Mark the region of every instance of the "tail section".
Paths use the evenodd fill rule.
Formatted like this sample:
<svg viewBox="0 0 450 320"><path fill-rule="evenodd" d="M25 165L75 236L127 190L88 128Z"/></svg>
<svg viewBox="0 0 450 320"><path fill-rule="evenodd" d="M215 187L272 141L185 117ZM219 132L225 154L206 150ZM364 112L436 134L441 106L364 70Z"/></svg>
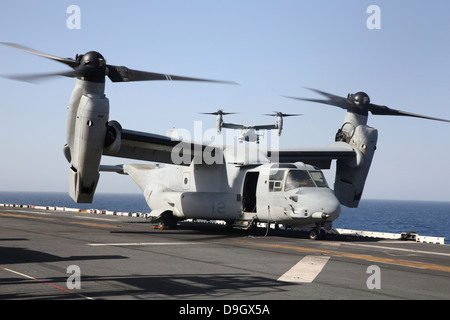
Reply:
<svg viewBox="0 0 450 320"><path fill-rule="evenodd" d="M123 166L123 173L129 175L141 189L141 190L145 192L146 187L148 186L152 179L150 170L158 168L158 166L156 165L140 164L126 164L124 165Z"/></svg>

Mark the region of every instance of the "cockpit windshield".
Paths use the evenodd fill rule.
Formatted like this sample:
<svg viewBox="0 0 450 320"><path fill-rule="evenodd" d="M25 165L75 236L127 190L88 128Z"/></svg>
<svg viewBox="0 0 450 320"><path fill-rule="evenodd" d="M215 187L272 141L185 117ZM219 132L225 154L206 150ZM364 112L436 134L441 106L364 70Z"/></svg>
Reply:
<svg viewBox="0 0 450 320"><path fill-rule="evenodd" d="M321 187L328 188L328 185L326 180L322 172L320 171L309 171L310 174L317 186L317 187Z"/></svg>
<svg viewBox="0 0 450 320"><path fill-rule="evenodd" d="M328 187L326 180L321 171L294 170L289 170L286 178L285 187L284 191L292 190L297 188L312 187Z"/></svg>
<svg viewBox="0 0 450 320"><path fill-rule="evenodd" d="M328 185L325 178L323 174L320 170L306 170L292 169L288 170L284 169L279 169L275 170L271 170L269 177L269 192L276 192L287 191L299 188L311 187L328 188Z"/></svg>

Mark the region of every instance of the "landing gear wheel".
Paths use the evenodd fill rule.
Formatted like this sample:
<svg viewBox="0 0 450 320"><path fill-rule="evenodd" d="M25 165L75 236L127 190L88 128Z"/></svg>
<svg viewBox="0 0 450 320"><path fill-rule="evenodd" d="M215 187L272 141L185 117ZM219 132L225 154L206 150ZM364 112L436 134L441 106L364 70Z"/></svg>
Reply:
<svg viewBox="0 0 450 320"><path fill-rule="evenodd" d="M319 236L319 231L316 229L312 229L309 234L309 238L312 240L317 240Z"/></svg>
<svg viewBox="0 0 450 320"><path fill-rule="evenodd" d="M177 221L173 215L172 212L168 212L162 214L159 224L160 227L166 229L170 229L172 230L177 228Z"/></svg>
<svg viewBox="0 0 450 320"><path fill-rule="evenodd" d="M325 236L325 231L323 229L315 228L317 229L312 229L309 234L309 238L312 240L316 240L323 239Z"/></svg>

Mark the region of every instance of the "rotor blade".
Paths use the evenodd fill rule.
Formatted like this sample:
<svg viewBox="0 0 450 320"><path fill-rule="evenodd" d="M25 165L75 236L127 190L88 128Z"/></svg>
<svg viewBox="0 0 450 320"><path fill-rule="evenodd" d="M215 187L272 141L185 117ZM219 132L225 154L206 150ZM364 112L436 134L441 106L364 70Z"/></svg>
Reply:
<svg viewBox="0 0 450 320"><path fill-rule="evenodd" d="M176 81L194 81L209 82L231 84L238 84L234 82L225 81L205 79L188 77L157 73L135 70L122 66L107 65L109 71L108 76L112 82L118 82L141 81L153 81L157 80Z"/></svg>
<svg viewBox="0 0 450 320"><path fill-rule="evenodd" d="M313 91L326 97L329 99L329 100L338 102L336 101L346 100L345 98L328 93L317 89L304 87L307 89Z"/></svg>
<svg viewBox="0 0 450 320"><path fill-rule="evenodd" d="M0 42L0 44L6 46L17 49L36 55L43 57L63 63L71 67L71 68L75 68L78 64L79 63L75 60L70 58L63 58L44 53L38 51L18 44L12 43Z"/></svg>
<svg viewBox="0 0 450 320"><path fill-rule="evenodd" d="M450 120L448 120L440 118L431 117L412 113L394 109L392 109L386 106L382 106L374 104L371 103L369 106L369 110L372 114L377 115L381 115L402 116L406 116L420 118L433 120L446 122L450 122Z"/></svg>
<svg viewBox="0 0 450 320"><path fill-rule="evenodd" d="M45 80L52 77L58 76L75 77L82 76L83 74L78 70L74 70L70 71L62 72L46 73L34 74L12 75L6 75L2 77L13 80L28 82L33 83L37 82L41 80Z"/></svg>
<svg viewBox="0 0 450 320"><path fill-rule="evenodd" d="M298 100L314 102L337 106L351 112L366 115L368 111L375 115L407 116L412 117L434 120L448 122L450 122L450 120L443 119L439 118L431 117L421 115L398 110L389 108L390 107L378 105L371 103L364 105L358 106L351 100L347 98L340 97L326 92L315 89L307 88L307 89L311 90L328 98L328 100L322 99L311 99L291 97L286 97Z"/></svg>
<svg viewBox="0 0 450 320"><path fill-rule="evenodd" d="M332 106L338 107L346 110L350 110L352 109L352 105L347 99L341 98L341 100L337 100L335 99L333 100L317 99L302 98L285 96L283 97L287 98L297 100L313 102L325 104Z"/></svg>
<svg viewBox="0 0 450 320"><path fill-rule="evenodd" d="M201 113L199 114L212 115L217 115L221 114L222 115L227 115L236 114L238 113L230 112L224 112L221 110L219 110L215 112L205 113Z"/></svg>
<svg viewBox="0 0 450 320"><path fill-rule="evenodd" d="M157 80L192 81L209 82L213 83L232 84L238 84L235 82L188 77L165 74L135 70L122 66L107 65L108 69L108 77L114 82L144 81ZM0 45L6 46L33 54L63 63L74 69L79 68L79 61L69 58L63 58L44 53L15 43L0 42ZM36 75L24 76L17 76L23 80L28 81L38 79L39 77L44 78L50 76L48 73L40 76ZM80 76L86 76L91 71L83 70ZM66 73L59 75L67 75Z"/></svg>
<svg viewBox="0 0 450 320"><path fill-rule="evenodd" d="M275 112L271 114L264 114L262 115L271 116L280 116L284 117L295 116L303 116L303 114L287 114L279 112Z"/></svg>
<svg viewBox="0 0 450 320"><path fill-rule="evenodd" d="M307 89L315 92L328 98L329 99L316 99L302 98L286 96L284 97L288 98L304 101L326 104L339 107L346 110L350 110L354 109L354 104L346 98L335 95L316 89L310 88L305 88Z"/></svg>
<svg viewBox="0 0 450 320"><path fill-rule="evenodd" d="M298 97L284 96L284 97L292 99L297 100L312 102L326 104L328 105L340 107L340 108L348 110L350 107L349 103L344 99L340 101L332 100L316 99L302 98Z"/></svg>
<svg viewBox="0 0 450 320"><path fill-rule="evenodd" d="M303 116L303 114L288 114L283 113L281 114L283 117L298 116Z"/></svg>

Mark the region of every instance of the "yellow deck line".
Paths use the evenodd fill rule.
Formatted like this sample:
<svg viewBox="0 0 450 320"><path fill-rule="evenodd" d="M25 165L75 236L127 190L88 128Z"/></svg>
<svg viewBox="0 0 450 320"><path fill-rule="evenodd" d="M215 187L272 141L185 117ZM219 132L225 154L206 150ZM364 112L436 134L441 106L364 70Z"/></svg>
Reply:
<svg viewBox="0 0 450 320"><path fill-rule="evenodd" d="M385 263L403 266L412 267L431 270L450 272L450 267L446 266L439 265L398 259L386 258L378 257L369 255L348 253L344 252L319 249L315 249L276 244L267 244L246 242L244 243L248 244L263 247L281 249L285 249L298 251L312 253L317 253L334 256L340 257L344 257L354 259L364 260L374 262Z"/></svg>

